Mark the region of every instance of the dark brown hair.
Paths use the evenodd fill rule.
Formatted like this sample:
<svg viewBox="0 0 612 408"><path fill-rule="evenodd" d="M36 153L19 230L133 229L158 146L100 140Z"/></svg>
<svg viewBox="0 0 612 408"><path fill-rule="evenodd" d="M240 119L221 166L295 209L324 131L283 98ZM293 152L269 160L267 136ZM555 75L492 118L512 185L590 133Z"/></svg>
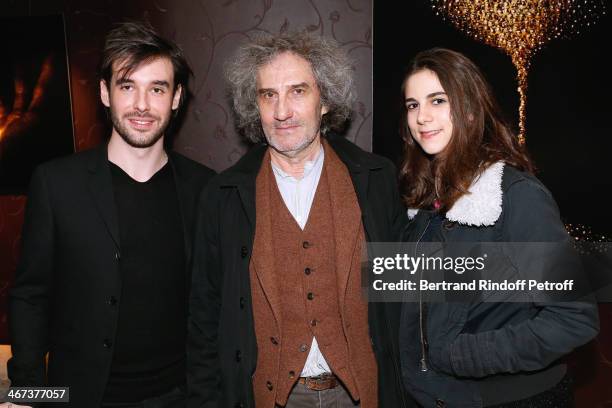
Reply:
<svg viewBox="0 0 612 408"><path fill-rule="evenodd" d="M180 84L182 89L179 107L183 104L188 92L187 85L189 77L192 72L180 48L172 42L160 37L148 23L136 22L125 22L119 24L107 34L101 63L99 70L100 78L106 82L108 88L110 85L115 63L122 63L121 72L117 73L121 78L126 78L142 64L160 57L168 58L172 63L174 74L174 91Z"/></svg>
<svg viewBox="0 0 612 408"><path fill-rule="evenodd" d="M400 181L403 192L403 198L408 208L426 208L432 205L438 192L442 211L448 211L461 196L468 193L468 189L475 178L494 162L500 161L524 171L533 172L534 167L523 146L519 144L517 137L503 117L489 85L481 72L473 62L460 53L446 49L434 48L417 54L406 72L401 88L401 110L400 133L404 141L404 156L400 171ZM434 156L427 155L413 139L407 124L407 111L405 101L405 90L408 78L421 70L429 70L435 73L449 99L453 129L451 138L444 151Z"/></svg>

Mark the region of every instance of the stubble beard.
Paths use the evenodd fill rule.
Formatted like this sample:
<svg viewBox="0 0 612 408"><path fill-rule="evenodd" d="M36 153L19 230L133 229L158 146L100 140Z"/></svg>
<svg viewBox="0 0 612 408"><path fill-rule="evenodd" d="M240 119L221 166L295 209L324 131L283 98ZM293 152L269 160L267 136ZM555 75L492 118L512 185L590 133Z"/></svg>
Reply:
<svg viewBox="0 0 612 408"><path fill-rule="evenodd" d="M267 137L269 136L265 134L268 145L277 152L282 155L288 157L294 157L309 147L317 138L320 133L320 121L315 126L316 132L314 129L310 134L304 135L306 136L290 145L284 145L282 142L280 143L272 137ZM303 122L300 126L304 126ZM277 137L278 140L281 137Z"/></svg>
<svg viewBox="0 0 612 408"><path fill-rule="evenodd" d="M111 119L115 130L126 143L131 146L137 148L147 148L152 146L159 141L159 139L163 137L164 133L168 126L169 122L169 116L165 119L148 114L126 113L121 119L111 108ZM124 123L130 118L139 118L149 118L158 121L161 125L151 133L145 132L140 132L130 128Z"/></svg>

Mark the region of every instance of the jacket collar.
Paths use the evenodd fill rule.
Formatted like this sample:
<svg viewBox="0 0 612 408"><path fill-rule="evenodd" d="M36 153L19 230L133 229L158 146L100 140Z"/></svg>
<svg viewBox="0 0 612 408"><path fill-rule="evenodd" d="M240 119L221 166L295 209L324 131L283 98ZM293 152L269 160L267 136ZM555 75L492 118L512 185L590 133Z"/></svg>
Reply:
<svg viewBox="0 0 612 408"><path fill-rule="evenodd" d="M326 139L337 155L346 166L351 173L358 173L365 170L377 170L382 168L386 165L384 159L372 154L364 154L363 150L353 143L347 140L345 137L330 133L326 138Z"/></svg>
<svg viewBox="0 0 612 408"><path fill-rule="evenodd" d="M364 224L371 240L376 240L378 233L368 219L369 209L367 197L370 170L376 170L384 167L386 159L370 154L366 154L357 146L342 136L331 133L325 137L331 147L339 158L346 166L351 176L362 212ZM268 146L262 143L254 146L233 166L222 173L220 180L220 187L236 187L242 201L249 220L252 226L255 227L255 191L256 179L262 164Z"/></svg>
<svg viewBox="0 0 612 408"><path fill-rule="evenodd" d="M502 211L502 182L505 163L500 161L493 164L483 171L472 183L468 189L468 193L459 198L445 216L449 220L460 224L472 226L493 226L500 216ZM408 216L411 220L417 215L418 209L408 209Z"/></svg>
<svg viewBox="0 0 612 408"><path fill-rule="evenodd" d="M119 232L118 223L116 213L117 213L114 199L110 169L107 163L107 144L104 144L94 149L94 154L88 165L88 169L90 173L90 181L89 185L90 191L94 198L98 210L117 248L120 249Z"/></svg>
<svg viewBox="0 0 612 408"><path fill-rule="evenodd" d="M266 144L261 143L254 146L245 154L241 157L237 163L222 173L223 175L221 182L223 187L228 187L254 184L262 164L267 148Z"/></svg>
<svg viewBox="0 0 612 408"><path fill-rule="evenodd" d="M383 168L385 164L382 158L372 155L365 155L361 149L344 137L330 133L326 139L335 152L351 173L358 173L364 170L373 170ZM254 184L257 175L261 167L268 145L263 142L252 147L236 164L226 171L222 186L235 186L243 184Z"/></svg>

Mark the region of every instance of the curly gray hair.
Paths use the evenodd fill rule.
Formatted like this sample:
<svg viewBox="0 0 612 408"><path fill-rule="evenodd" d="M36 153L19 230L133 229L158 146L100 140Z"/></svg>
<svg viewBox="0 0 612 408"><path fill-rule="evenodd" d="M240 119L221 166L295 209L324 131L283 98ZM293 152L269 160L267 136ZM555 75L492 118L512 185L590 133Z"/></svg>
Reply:
<svg viewBox="0 0 612 408"><path fill-rule="evenodd" d="M252 142L257 143L265 140L257 104L256 78L259 69L280 54L289 52L301 57L310 63L321 97L321 103L328 108L328 112L322 117L320 131L324 135L329 131L342 132L350 117L355 96L353 89L353 70L348 56L337 42L303 32L296 32L275 36L267 34L258 37L238 50L233 60L226 65L226 76L238 130Z"/></svg>

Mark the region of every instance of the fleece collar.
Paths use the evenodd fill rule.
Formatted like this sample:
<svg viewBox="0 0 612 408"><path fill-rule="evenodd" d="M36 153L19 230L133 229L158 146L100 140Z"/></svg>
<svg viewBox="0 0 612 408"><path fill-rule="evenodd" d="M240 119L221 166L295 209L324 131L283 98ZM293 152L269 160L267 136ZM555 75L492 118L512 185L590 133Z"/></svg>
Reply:
<svg viewBox="0 0 612 408"><path fill-rule="evenodd" d="M451 221L466 225L475 226L492 226L498 219L502 211L502 184L503 172L505 163L500 161L493 164L483 171L481 175L474 180L468 189L468 193L460 197L446 214L446 218ZM418 209L408 209L408 217L411 219L416 216Z"/></svg>

